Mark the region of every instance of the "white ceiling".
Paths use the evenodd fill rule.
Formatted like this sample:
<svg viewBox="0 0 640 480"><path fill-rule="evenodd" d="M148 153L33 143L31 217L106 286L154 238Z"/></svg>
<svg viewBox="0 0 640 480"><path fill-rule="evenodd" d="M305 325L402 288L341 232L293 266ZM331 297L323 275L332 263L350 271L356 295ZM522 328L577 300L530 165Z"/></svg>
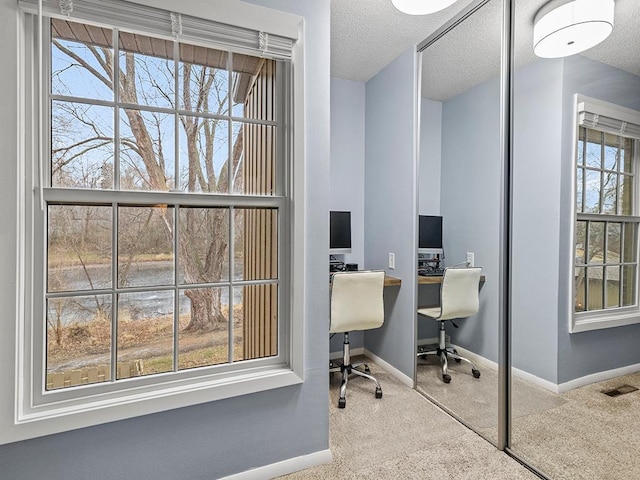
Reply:
<svg viewBox="0 0 640 480"><path fill-rule="evenodd" d="M431 15L409 16L398 12L392 5L390 0L331 0L331 76L339 78L365 82L381 70L402 52L420 43L474 0L459 0L445 10ZM423 96L437 100L445 100L499 73L500 60L501 0L491 0L488 4L428 49L423 60ZM616 0L615 24L613 32L606 41L582 54L588 57L625 70L640 76L640 0ZM515 52L517 65L523 65L536 59L532 49L533 20L537 11L548 0L516 0Z"/></svg>

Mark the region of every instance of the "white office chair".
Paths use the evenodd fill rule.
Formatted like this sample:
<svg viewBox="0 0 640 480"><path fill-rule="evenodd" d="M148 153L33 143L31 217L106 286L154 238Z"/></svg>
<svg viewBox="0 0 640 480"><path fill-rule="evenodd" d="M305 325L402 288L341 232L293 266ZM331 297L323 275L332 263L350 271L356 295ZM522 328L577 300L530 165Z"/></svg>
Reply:
<svg viewBox="0 0 640 480"><path fill-rule="evenodd" d="M469 363L472 368L472 373L475 378L480 378L480 372L472 361L459 355L456 350L446 346L445 321L451 321L457 329L457 325L451 320L469 317L476 314L479 309L479 287L481 275L481 268L448 268L444 271L440 293L440 307L419 308L416 312L420 315L428 317L439 322L439 342L436 350L426 351L418 351L417 356L423 358L429 355L436 355L440 358L442 366L442 378L445 383L450 383L451 377L448 373L448 357L452 358L458 363L462 361Z"/></svg>
<svg viewBox="0 0 640 480"><path fill-rule="evenodd" d="M342 379L338 407L343 409L346 405L346 392L349 375L354 374L371 380L376 383L375 398L382 398L382 390L378 381L371 375L368 365L363 363L351 364L349 336L349 332L378 328L384 323L384 304L383 300L384 278L384 271L365 271L363 272L346 272L334 274L331 291L330 333L344 333L342 362L330 362L330 373L342 372Z"/></svg>

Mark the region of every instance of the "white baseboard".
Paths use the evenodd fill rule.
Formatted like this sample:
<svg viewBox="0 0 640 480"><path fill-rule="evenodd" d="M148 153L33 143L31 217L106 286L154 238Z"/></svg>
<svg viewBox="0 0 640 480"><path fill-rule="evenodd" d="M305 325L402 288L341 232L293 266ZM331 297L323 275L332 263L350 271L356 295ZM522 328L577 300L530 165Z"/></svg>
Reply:
<svg viewBox="0 0 640 480"><path fill-rule="evenodd" d="M364 355L372 359L375 363L375 364L394 376L402 383L410 388L414 388L414 379L406 375L381 358L377 356L371 352L365 349Z"/></svg>
<svg viewBox="0 0 640 480"><path fill-rule="evenodd" d="M249 470L232 475L224 477L220 480L263 480L267 478L274 478L309 468L329 463L332 461L332 455L329 449L289 459L261 467Z"/></svg>
<svg viewBox="0 0 640 480"><path fill-rule="evenodd" d="M634 373L640 371L640 364L636 364L587 375L561 384L557 384L517 368L512 367L512 371L514 376L534 384L544 389L556 394L564 393L573 389L594 383L599 382ZM460 354L477 364L486 366L497 371L497 363L480 356L463 348L458 346L454 346Z"/></svg>
<svg viewBox="0 0 640 480"><path fill-rule="evenodd" d="M631 374L640 371L640 364L631 365L610 370L596 373L584 376L558 385L558 393L562 393L582 386L615 378L621 376Z"/></svg>

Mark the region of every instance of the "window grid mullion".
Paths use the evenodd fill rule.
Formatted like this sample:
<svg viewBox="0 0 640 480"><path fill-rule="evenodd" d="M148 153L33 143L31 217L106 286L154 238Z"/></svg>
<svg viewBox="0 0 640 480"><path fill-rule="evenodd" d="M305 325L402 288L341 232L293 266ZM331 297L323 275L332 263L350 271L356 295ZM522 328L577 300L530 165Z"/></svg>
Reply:
<svg viewBox="0 0 640 480"><path fill-rule="evenodd" d="M589 274L590 270L588 266L591 262L589 257L591 248L590 243L590 231L591 221L587 220L585 225L586 229L585 234L585 290L585 310L589 312L590 289Z"/></svg>
<svg viewBox="0 0 640 480"><path fill-rule="evenodd" d="M175 206L173 209L174 235L173 241L174 257L173 261L174 271L174 313L173 318L174 322L173 331L173 371L176 372L179 370L179 333L180 311L180 301L179 296L180 292L179 287L179 248L180 244L179 242L180 222L179 207Z"/></svg>
<svg viewBox="0 0 640 480"><path fill-rule="evenodd" d="M179 111L180 87L180 54L179 43L176 39L173 43L174 67L174 136L175 140L174 145L174 185L173 189L176 191L181 191L182 187L180 183L180 115Z"/></svg>
<svg viewBox="0 0 640 480"><path fill-rule="evenodd" d="M119 102L120 98L120 72L119 49L119 30L115 28L112 30L113 58L113 79L114 123L114 151L113 186L114 190L120 190L120 118Z"/></svg>
<svg viewBox="0 0 640 480"><path fill-rule="evenodd" d="M229 277L228 296L228 362L233 364L234 358L234 300L233 296L235 288L235 267L234 263L235 253L235 246L234 242L235 234L234 230L235 218L235 207L231 206L229 209L228 250L229 260Z"/></svg>
<svg viewBox="0 0 640 480"><path fill-rule="evenodd" d="M603 238L603 271L602 302L603 308L607 308L608 293L607 292L608 287L609 257L609 252L608 248L609 240L609 221L605 221L603 227L604 227Z"/></svg>
<svg viewBox="0 0 640 480"><path fill-rule="evenodd" d="M118 309L119 293L117 292L118 284L118 252L119 248L118 239L118 226L119 218L118 205L115 201L112 205L112 284L112 288L111 325L111 357L110 361L111 371L111 382L115 382L117 374L117 346L118 330L119 308Z"/></svg>

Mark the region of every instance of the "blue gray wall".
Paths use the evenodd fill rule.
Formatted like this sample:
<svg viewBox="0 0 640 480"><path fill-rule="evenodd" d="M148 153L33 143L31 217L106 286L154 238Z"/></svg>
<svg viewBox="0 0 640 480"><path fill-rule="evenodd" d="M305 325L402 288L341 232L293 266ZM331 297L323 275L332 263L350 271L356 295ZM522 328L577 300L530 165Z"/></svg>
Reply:
<svg viewBox="0 0 640 480"><path fill-rule="evenodd" d="M330 210L344 210L351 211L352 233L352 252L344 255L344 261L358 264L360 269L368 267L364 263L364 180L365 148L365 83L335 78L331 78L331 96L330 130L331 134L330 179ZM353 332L350 336L351 349L363 347L364 332ZM330 352L334 355L342 350L343 335L338 334L331 339Z"/></svg>
<svg viewBox="0 0 640 480"><path fill-rule="evenodd" d="M447 267L466 261L466 252L474 252L476 266L482 267L486 280L480 293L480 311L476 316L460 321L460 329L449 329L453 343L496 362L498 353L498 292L499 241L501 208L500 199L502 171L499 154L500 141L499 118L499 90L497 81L489 81L444 102L442 109L442 160L441 211L443 218L443 238Z"/></svg>
<svg viewBox="0 0 640 480"><path fill-rule="evenodd" d="M521 68L515 73L514 128L513 249L512 270L513 366L558 385L587 375L640 363L640 325L636 325L570 334L568 328L574 299L570 289L572 242L570 238L573 170L572 143L574 94L578 93L635 109L640 109L640 78L578 55L561 60L542 60ZM448 265L464 260L465 251L474 251L476 264L483 267L488 279L480 295L484 302L476 323L467 321L451 335L455 343L494 361L497 353L497 284L500 172L498 161L498 79L493 79L443 103L441 211L445 219L444 238Z"/></svg>
<svg viewBox="0 0 640 480"><path fill-rule="evenodd" d="M295 457L328 449L328 289L327 276L317 274L327 270L329 191L329 106L330 4L328 0L301 2L294 0L253 0L254 3L305 16L305 29L306 129L306 280L304 346L305 350L304 381L302 385L234 398L0 446L0 478L8 480L87 480L111 480L134 479L138 480L213 479ZM0 244L3 266L12 264L11 254L15 251L16 159L15 128L6 128L0 133L3 170L0 198L4 207ZM3 118L17 119L16 45L17 33L16 1L0 0L0 34L4 47L0 54L6 73L1 81L4 94L0 103ZM8 287L0 303L0 308L6 321L12 321L15 302ZM1 415L11 415L11 406L1 405ZM15 285L15 278L3 278L2 284ZM14 361L3 357L3 365L10 367ZM7 267L1 274L5 277L13 271Z"/></svg>
<svg viewBox="0 0 640 480"><path fill-rule="evenodd" d="M384 325L380 329L365 331L365 347L406 375L413 378L415 366L415 356L412 349L415 344L414 324L416 301L415 295L416 275L417 161L414 152L416 123L415 114L417 99L415 94L416 64L415 48L410 48L393 61L366 84L365 165L365 263L368 268L385 270L390 274L402 278L402 287L386 288L385 301L386 316ZM388 256L390 252L395 253L395 270L388 270Z"/></svg>
<svg viewBox="0 0 640 480"><path fill-rule="evenodd" d="M562 144L557 147L561 152L562 195L559 199L561 206L560 214L562 219L567 219L567 223L561 223L560 234L561 257L560 262L560 278L568 278L571 274L571 257L567 258L571 243L569 227L570 216L569 207L573 201L571 197L570 184L573 175L572 140L574 94L578 93L640 111L640 77L628 73L588 59L581 56L574 56L564 59L562 93ZM568 329L570 310L573 300L572 292L568 291L565 282L560 284L558 311L558 384L592 373L604 371L640 363L640 324L593 331L569 334Z"/></svg>
<svg viewBox="0 0 640 480"><path fill-rule="evenodd" d="M562 80L562 60L537 61L516 71L514 103L513 217L512 272L512 366L557 384L557 314L559 279L559 248L561 169L559 145L562 138L562 93L559 87Z"/></svg>

